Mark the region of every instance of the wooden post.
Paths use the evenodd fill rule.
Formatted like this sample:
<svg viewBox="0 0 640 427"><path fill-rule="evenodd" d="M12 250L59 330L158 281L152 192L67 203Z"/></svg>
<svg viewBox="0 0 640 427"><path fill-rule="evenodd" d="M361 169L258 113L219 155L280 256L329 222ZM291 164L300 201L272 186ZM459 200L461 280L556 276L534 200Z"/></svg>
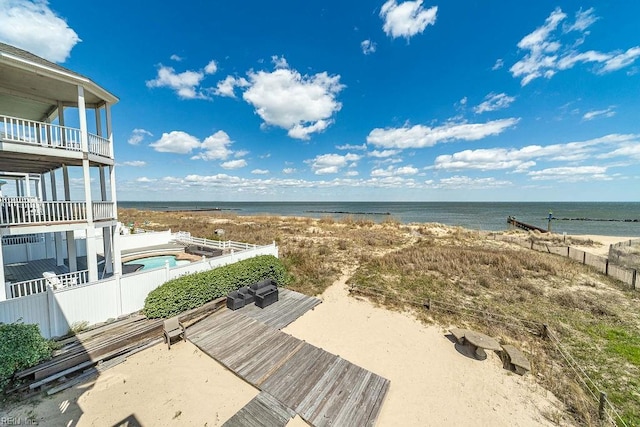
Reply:
<svg viewBox="0 0 640 427"><path fill-rule="evenodd" d="M607 257L605 267L605 275L607 275L608 277L609 267L609 260Z"/></svg>
<svg viewBox="0 0 640 427"><path fill-rule="evenodd" d="M637 270L635 268L633 271L632 277L632 281L631 285L634 290L636 289L637 274Z"/></svg>
<svg viewBox="0 0 640 427"><path fill-rule="evenodd" d="M598 414L599 412L599 419L603 421L605 414L605 406L607 398L607 397L606 393L602 392L600 392L599 409Z"/></svg>
<svg viewBox="0 0 640 427"><path fill-rule="evenodd" d="M570 257L570 246L567 246L567 257Z"/></svg>
<svg viewBox="0 0 640 427"><path fill-rule="evenodd" d="M583 265L587 264L586 263L586 253L587 252L583 251Z"/></svg>

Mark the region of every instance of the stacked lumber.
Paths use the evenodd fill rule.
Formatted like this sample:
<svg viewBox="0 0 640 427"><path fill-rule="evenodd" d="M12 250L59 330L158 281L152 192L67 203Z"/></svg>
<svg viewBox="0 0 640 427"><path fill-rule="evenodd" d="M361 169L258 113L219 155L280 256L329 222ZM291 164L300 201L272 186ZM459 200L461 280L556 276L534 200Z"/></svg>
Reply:
<svg viewBox="0 0 640 427"><path fill-rule="evenodd" d="M124 361L127 356L162 340L162 319L149 320L142 316L134 316L127 319L109 324L61 341L61 349L56 351L53 358L31 368L18 372L14 376L14 384L18 384L8 392L29 393L40 391L50 387L54 381L65 380L74 375L84 373L97 365L110 361L114 359Z"/></svg>
<svg viewBox="0 0 640 427"><path fill-rule="evenodd" d="M29 395L46 390L48 394L52 394L87 380L109 368L125 361L129 356L161 342L163 338L163 319L148 319L139 313L129 317L98 326L73 336L58 340L61 349L55 351L52 358L35 366L16 373L13 378L14 387L7 392ZM226 298L222 297L197 308L183 313L179 316L182 323L189 326L201 320L210 314L226 306Z"/></svg>

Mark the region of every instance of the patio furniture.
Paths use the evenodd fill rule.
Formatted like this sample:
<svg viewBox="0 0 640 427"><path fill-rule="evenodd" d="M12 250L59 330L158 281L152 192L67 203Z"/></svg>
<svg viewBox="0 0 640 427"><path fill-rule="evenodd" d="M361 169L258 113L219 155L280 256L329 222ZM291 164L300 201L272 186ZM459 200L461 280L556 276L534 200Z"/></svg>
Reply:
<svg viewBox="0 0 640 427"><path fill-rule="evenodd" d="M249 286L248 290L249 292L250 293L254 295L261 289L272 287L277 289L277 282L271 279L266 279L261 281L260 281L253 284Z"/></svg>
<svg viewBox="0 0 640 427"><path fill-rule="evenodd" d="M520 375L523 375L532 369L529 361L524 354L520 350L515 347L511 345L502 345L502 357L503 359L504 367L511 370Z"/></svg>
<svg viewBox="0 0 640 427"><path fill-rule="evenodd" d="M466 330L464 337L465 343L469 345L474 352L475 358L479 360L485 360L487 356L485 349L489 350L498 351L502 349L501 345L494 339L484 334L474 331Z"/></svg>
<svg viewBox="0 0 640 427"><path fill-rule="evenodd" d="M53 290L61 289L67 286L75 286L77 283L77 279L74 277L67 277L62 279L55 274L55 273L50 271L42 272L42 275L45 279L48 284L53 288Z"/></svg>
<svg viewBox="0 0 640 427"><path fill-rule="evenodd" d="M468 346L472 351L475 358L479 360L485 360L487 356L485 349L497 351L502 349L501 345L494 339L484 334L471 330L459 328L451 328L450 332L458 344Z"/></svg>
<svg viewBox="0 0 640 427"><path fill-rule="evenodd" d="M180 322L178 316L164 320L164 325L163 334L164 340L168 345L169 351L171 347L171 340L176 337L180 337L186 341L186 330L183 324Z"/></svg>
<svg viewBox="0 0 640 427"><path fill-rule="evenodd" d="M277 287L273 286L269 286L260 289L256 291L255 298L255 305L261 308L264 308L272 304L278 300L279 296Z"/></svg>
<svg viewBox="0 0 640 427"><path fill-rule="evenodd" d="M246 306L247 305L255 302L255 296L249 292L249 288L247 287L243 287L239 289L238 288L238 293L241 295L244 300Z"/></svg>
<svg viewBox="0 0 640 427"><path fill-rule="evenodd" d="M242 294L241 294L237 291L233 291L228 294L226 298L226 302L227 308L231 309L232 310L236 310L245 306L245 300Z"/></svg>

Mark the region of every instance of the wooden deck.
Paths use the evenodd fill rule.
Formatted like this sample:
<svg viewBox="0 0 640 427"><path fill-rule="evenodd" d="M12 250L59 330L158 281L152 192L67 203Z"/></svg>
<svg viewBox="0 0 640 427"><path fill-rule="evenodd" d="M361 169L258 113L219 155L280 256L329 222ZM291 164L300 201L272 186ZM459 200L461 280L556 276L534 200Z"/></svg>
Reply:
<svg viewBox="0 0 640 427"><path fill-rule="evenodd" d="M348 361L278 330L278 325L285 322L278 319L278 313L289 322L293 317L288 310L314 305L303 295L281 289L282 300L264 309L258 316L250 306L233 312L224 308L187 329L187 338L205 352L261 391L267 393L313 426L354 425L360 426L374 425L389 385L389 381ZM242 409L234 418L251 417L260 411L253 406ZM265 404L254 403L264 409ZM261 318L270 325L256 319ZM263 415L270 419L271 415Z"/></svg>
<svg viewBox="0 0 640 427"><path fill-rule="evenodd" d="M223 424L223 427L284 427L295 416L294 412L285 406L272 396L265 392L261 392L238 412Z"/></svg>
<svg viewBox="0 0 640 427"><path fill-rule="evenodd" d="M242 308L239 312L246 316L273 327L277 329L281 329L294 321L308 311L311 310L321 303L319 299L307 296L303 294L285 289L279 288L279 301L275 304L269 306L262 309L253 304Z"/></svg>

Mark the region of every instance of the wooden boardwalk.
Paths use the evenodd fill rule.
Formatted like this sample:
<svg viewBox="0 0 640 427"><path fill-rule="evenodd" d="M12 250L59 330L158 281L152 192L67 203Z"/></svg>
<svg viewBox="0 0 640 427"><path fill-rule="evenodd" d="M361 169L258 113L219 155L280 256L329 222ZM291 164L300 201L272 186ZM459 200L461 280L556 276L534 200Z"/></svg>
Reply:
<svg viewBox="0 0 640 427"><path fill-rule="evenodd" d="M285 311L296 307L294 301L298 300L298 306L312 305L301 295L285 290L282 300L264 309L270 309L271 313L263 312L259 316L249 307L234 311L223 309L188 328L187 333L188 339L205 352L257 388L264 392L314 426L355 425L359 426L374 425L389 386L389 381L348 361L278 330L276 325L282 323L277 318L277 311L284 318L291 319L291 315ZM266 414L280 411L262 400L244 408L234 417L252 417L265 410L265 419L274 417ZM257 321L258 316L273 325Z"/></svg>
<svg viewBox="0 0 640 427"><path fill-rule="evenodd" d="M242 308L239 312L244 315L264 323L277 329L281 329L294 321L308 311L311 310L321 303L319 299L286 289L279 288L279 301L275 304L269 306L262 309L253 304Z"/></svg>
<svg viewBox="0 0 640 427"><path fill-rule="evenodd" d="M232 417L223 424L223 427L285 427L290 420L295 416L295 412L285 406L272 396L265 392L261 392Z"/></svg>

